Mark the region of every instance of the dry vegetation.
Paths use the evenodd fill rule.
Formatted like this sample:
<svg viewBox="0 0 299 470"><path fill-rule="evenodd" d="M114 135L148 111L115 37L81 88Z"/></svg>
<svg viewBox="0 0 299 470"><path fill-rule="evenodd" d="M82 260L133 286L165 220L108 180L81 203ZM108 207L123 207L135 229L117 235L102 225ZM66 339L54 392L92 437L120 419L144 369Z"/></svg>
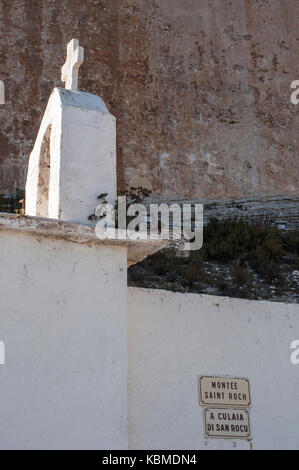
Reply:
<svg viewBox="0 0 299 470"><path fill-rule="evenodd" d="M299 232L284 232L272 227L258 225L239 220L220 222L213 220L205 227L203 249L196 251L191 251L188 256L183 257L173 249L165 249L129 269L129 284L141 287L158 288L183 292L203 293L252 299L291 302L299 302Z"/></svg>

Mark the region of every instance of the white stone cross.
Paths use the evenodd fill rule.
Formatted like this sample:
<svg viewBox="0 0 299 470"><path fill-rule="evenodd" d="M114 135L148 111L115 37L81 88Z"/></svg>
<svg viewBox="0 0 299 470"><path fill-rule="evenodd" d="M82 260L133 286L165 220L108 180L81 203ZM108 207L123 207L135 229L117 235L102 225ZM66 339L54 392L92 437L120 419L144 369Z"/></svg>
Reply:
<svg viewBox="0 0 299 470"><path fill-rule="evenodd" d="M78 73L80 65L83 63L84 57L84 48L79 45L79 40L73 39L67 44L67 56L66 61L62 68L61 80L65 83L65 88L72 91L77 91L78 85Z"/></svg>
<svg viewBox="0 0 299 470"><path fill-rule="evenodd" d="M6 104L5 103L5 88L4 84L2 80L0 80L0 105Z"/></svg>

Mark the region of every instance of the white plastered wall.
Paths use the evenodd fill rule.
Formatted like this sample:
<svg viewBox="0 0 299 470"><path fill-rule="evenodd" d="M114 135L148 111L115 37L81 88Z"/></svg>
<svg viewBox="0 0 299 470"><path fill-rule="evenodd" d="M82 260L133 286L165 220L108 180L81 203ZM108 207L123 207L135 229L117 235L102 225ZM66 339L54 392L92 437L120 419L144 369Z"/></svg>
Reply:
<svg viewBox="0 0 299 470"><path fill-rule="evenodd" d="M0 449L127 449L127 404L126 281L127 247L96 246L0 230L0 339L5 343L6 364L0 366L0 416L1 426Z"/></svg>
<svg viewBox="0 0 299 470"><path fill-rule="evenodd" d="M150 290L128 287L128 411L129 449L249 449L249 441L204 439L203 409L199 406L198 379L199 375L242 377L250 379L252 403L250 414L253 449L299 449L299 423L298 395L299 385L299 366L292 365L290 359L291 352L290 343L295 339L299 339L299 305L244 300L193 294L184 294L155 290Z"/></svg>

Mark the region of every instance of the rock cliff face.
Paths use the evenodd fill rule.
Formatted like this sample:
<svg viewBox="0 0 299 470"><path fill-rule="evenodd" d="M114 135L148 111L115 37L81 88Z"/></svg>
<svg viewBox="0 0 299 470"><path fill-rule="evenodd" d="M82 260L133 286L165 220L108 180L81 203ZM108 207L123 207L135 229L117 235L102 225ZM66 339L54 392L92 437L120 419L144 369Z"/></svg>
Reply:
<svg viewBox="0 0 299 470"><path fill-rule="evenodd" d="M0 77L6 85L6 105L0 107L0 192L11 192L24 187L28 159L51 89L60 85L60 69L64 62L67 42L75 36L85 48L85 61L80 70L80 89L100 95L118 119L118 182L120 190L132 186L142 186L151 190L154 197L178 199L189 198L249 198L253 196L291 196L298 193L299 165L298 153L299 108L290 103L290 83L299 78L299 4L297 0L71 0L0 0Z"/></svg>

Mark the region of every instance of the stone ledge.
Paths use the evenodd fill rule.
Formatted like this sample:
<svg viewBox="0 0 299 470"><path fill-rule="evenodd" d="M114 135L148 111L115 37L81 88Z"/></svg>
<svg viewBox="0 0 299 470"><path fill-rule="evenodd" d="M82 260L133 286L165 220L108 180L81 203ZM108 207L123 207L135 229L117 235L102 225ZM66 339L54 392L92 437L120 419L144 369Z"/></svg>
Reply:
<svg viewBox="0 0 299 470"><path fill-rule="evenodd" d="M9 230L37 236L66 240L71 242L92 245L98 245L127 247L128 251L128 256L127 261L128 267L141 261L147 257L157 252L167 245L168 240L158 239L160 240L142 240L120 239L116 238L112 239L99 239L96 235L94 225L89 225L73 223L60 220L26 216L21 216L3 213L0 213L0 230Z"/></svg>
<svg viewBox="0 0 299 470"><path fill-rule="evenodd" d="M282 220L285 224L285 230L299 230L299 194L291 196L272 196L266 197L258 196L239 199L225 199L213 200L205 198L181 199L165 199L162 201L158 198L147 198L144 203L148 208L151 203L161 204L163 202L169 205L176 203L180 205L187 204L203 204L203 216L204 224L207 224L211 219L216 218L222 221L227 219L240 218L272 225L278 225Z"/></svg>

